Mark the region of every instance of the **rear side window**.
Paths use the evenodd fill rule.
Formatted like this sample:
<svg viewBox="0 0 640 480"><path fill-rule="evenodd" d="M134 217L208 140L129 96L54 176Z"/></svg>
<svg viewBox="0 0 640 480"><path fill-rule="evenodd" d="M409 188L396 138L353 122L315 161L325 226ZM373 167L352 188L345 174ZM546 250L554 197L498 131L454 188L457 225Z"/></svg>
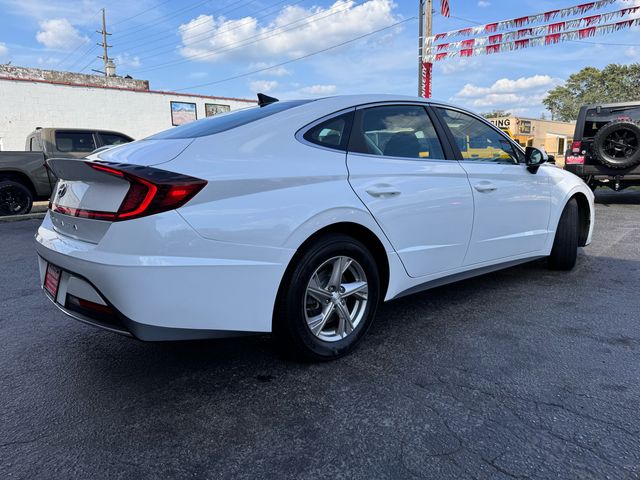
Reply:
<svg viewBox="0 0 640 480"><path fill-rule="evenodd" d="M128 138L121 135L108 133L100 133L102 141L105 146L115 145L119 145L131 142L131 139Z"/></svg>
<svg viewBox="0 0 640 480"><path fill-rule="evenodd" d="M178 139L202 137L226 131L247 124L300 105L310 102L310 100L299 100L297 101L287 101L277 102L259 107L252 107L244 109L216 115L168 130L147 138L149 139Z"/></svg>
<svg viewBox="0 0 640 480"><path fill-rule="evenodd" d="M55 133L56 149L61 152L91 152L96 149L94 138L92 132L69 132L59 131Z"/></svg>
<svg viewBox="0 0 640 480"><path fill-rule="evenodd" d="M348 112L325 121L309 129L303 136L304 139L312 143L329 148L346 151L352 124L354 112Z"/></svg>
<svg viewBox="0 0 640 480"><path fill-rule="evenodd" d="M421 159L445 159L442 148L433 125L424 107L411 105L398 105L396 106L385 106L368 108L359 112L359 118L356 122L349 149L350 151L375 155Z"/></svg>

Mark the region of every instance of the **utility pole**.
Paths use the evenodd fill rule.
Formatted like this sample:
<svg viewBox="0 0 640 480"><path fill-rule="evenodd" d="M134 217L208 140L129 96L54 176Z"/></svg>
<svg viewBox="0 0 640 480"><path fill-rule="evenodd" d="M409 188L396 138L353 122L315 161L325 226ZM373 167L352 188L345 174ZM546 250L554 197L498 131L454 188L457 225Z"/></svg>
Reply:
<svg viewBox="0 0 640 480"><path fill-rule="evenodd" d="M102 34L102 43L97 43L97 45L103 47L103 56L98 56L98 58L103 59L104 71L92 70L101 73L107 76L107 65L109 61L108 53L108 49L112 46L107 44L107 36L110 36L112 34L107 32L106 21L106 13L105 8L102 8L102 30L96 32Z"/></svg>
<svg viewBox="0 0 640 480"><path fill-rule="evenodd" d="M418 71L419 75L418 80L418 96L424 96L425 90L425 81L430 82L431 72L426 76L424 61L426 41L426 39L432 36L433 0L419 0L419 54ZM428 89L430 92L430 84Z"/></svg>

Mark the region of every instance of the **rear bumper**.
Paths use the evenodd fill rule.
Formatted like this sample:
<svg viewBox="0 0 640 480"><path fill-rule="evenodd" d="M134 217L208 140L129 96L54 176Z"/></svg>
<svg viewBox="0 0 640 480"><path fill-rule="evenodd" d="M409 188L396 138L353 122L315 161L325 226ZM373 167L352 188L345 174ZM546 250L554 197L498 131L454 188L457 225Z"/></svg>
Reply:
<svg viewBox="0 0 640 480"><path fill-rule="evenodd" d="M564 169L582 178L592 177L597 180L602 179L615 179L616 177L623 178L627 180L640 180L640 165L634 167L629 169L612 169L601 165L565 164Z"/></svg>
<svg viewBox="0 0 640 480"><path fill-rule="evenodd" d="M64 313L80 321L146 341L175 340L224 337L250 333L271 331L272 314L280 279L293 253L289 250L222 243L201 238L175 211L140 219L112 224L97 245L60 235L55 229L48 214L36 236L42 286L48 262L63 270L56 299L46 294ZM79 309L69 302L75 297L108 307L110 315Z"/></svg>
<svg viewBox="0 0 640 480"><path fill-rule="evenodd" d="M128 318L118 310L87 280L75 273L63 270L63 277L61 289L55 298L43 287L46 296L58 309L68 316L83 323L111 332L145 341L168 341L225 338L245 335L253 333L227 330L190 329L173 327L165 327L140 323ZM73 306L69 300L74 297L73 286L68 285L79 281L85 282L92 293L100 297L101 301L111 312L107 315L87 309L81 310ZM43 258L39 257L40 268L41 272L45 272L47 263ZM84 288L85 294L88 289Z"/></svg>

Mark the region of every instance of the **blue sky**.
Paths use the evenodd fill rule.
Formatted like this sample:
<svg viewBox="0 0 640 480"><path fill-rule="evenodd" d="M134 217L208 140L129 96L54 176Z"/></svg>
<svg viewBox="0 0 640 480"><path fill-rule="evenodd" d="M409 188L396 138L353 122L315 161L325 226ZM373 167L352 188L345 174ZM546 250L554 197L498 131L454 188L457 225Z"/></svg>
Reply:
<svg viewBox="0 0 640 480"><path fill-rule="evenodd" d="M272 69L215 84L211 83L295 59L416 16L418 1L365 0L353 1L290 0L286 1L239 0L104 0L0 0L0 63L11 61L14 65L87 72L101 67L97 42L101 8L106 7L108 28L112 33L110 55L116 59L119 74L150 80L152 89L185 91L224 96L253 97L257 90L284 98L372 92L416 95L417 89L417 20L410 20L352 43ZM640 31L636 28L590 39L487 56L438 62L434 69L433 96L481 111L503 108L522 115L538 116L544 109L540 102L546 92L584 66L602 67L609 63L631 63L640 61ZM452 18L434 17L434 33L531 14L571 6L586 1L504 0L450 0ZM620 0L615 4L592 13L601 13L639 4L640 0Z"/></svg>

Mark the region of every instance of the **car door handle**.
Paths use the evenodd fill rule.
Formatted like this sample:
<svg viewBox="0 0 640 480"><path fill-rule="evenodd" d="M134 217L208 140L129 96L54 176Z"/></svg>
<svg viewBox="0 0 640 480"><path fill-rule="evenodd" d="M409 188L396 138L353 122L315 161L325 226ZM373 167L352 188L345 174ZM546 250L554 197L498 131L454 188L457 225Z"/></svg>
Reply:
<svg viewBox="0 0 640 480"><path fill-rule="evenodd" d="M399 195L401 192L394 187L389 185L375 185L365 190L368 194L374 197L391 197Z"/></svg>
<svg viewBox="0 0 640 480"><path fill-rule="evenodd" d="M482 182L477 184L473 187L479 192L483 192L482 193L495 191L497 188L495 185L489 182Z"/></svg>

